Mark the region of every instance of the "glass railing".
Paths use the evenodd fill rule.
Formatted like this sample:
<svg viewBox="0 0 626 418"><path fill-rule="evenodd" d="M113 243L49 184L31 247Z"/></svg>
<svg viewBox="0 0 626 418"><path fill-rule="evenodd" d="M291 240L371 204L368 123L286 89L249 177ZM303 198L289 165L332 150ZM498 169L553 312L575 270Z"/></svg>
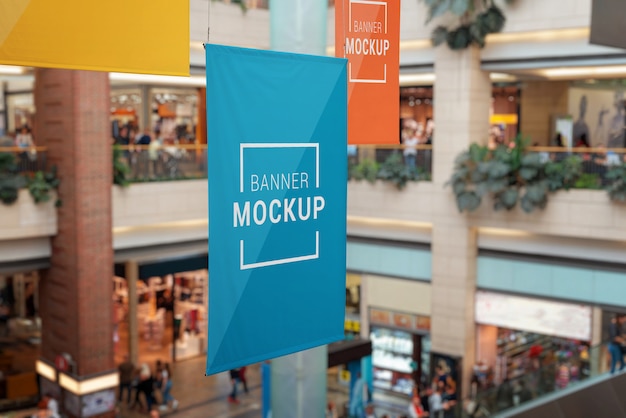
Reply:
<svg viewBox="0 0 626 418"><path fill-rule="evenodd" d="M16 147L0 147L0 175L7 174L32 174L38 171L46 171L47 168L46 147L30 147L26 148Z"/></svg>
<svg viewBox="0 0 626 418"><path fill-rule="evenodd" d="M114 162L114 171L128 182L143 182L177 180L207 178L207 144L178 144L161 146L143 145L114 146L113 156Z"/></svg>
<svg viewBox="0 0 626 418"><path fill-rule="evenodd" d="M373 181L377 179L388 179L392 177L404 176L413 181L431 181L433 161L433 152L432 145L419 145L408 147L402 145L374 146L348 146L348 175L350 180L366 180Z"/></svg>
<svg viewBox="0 0 626 418"><path fill-rule="evenodd" d="M464 403L463 417L481 417L493 415L568 388L573 388L580 383L609 372L609 356L606 342L580 351L576 354L563 351L526 359L527 366L523 373L494 386L489 387L479 379L473 379L472 389L473 395Z"/></svg>
<svg viewBox="0 0 626 418"><path fill-rule="evenodd" d="M613 168L623 166L626 162L626 149L588 148L575 148L567 149L559 147L532 147L527 150L539 154L542 162L565 163L575 161L575 163L580 165L582 173L575 183L574 187L582 189L602 189L610 183L610 178L606 176Z"/></svg>
<svg viewBox="0 0 626 418"><path fill-rule="evenodd" d="M114 169L127 183L207 178L207 144L178 144L160 146L142 145L114 146ZM364 179L373 181L380 178L384 179L395 176L404 176L411 181L419 181L430 180L432 167L432 145L420 145L409 149L399 145L397 146L372 146L348 147L348 166L350 179L360 180Z"/></svg>

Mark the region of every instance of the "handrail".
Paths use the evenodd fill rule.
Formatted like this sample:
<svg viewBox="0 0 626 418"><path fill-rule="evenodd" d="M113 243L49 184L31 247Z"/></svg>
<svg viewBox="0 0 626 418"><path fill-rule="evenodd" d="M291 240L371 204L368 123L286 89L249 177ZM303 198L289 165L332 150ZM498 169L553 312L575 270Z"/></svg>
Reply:
<svg viewBox="0 0 626 418"><path fill-rule="evenodd" d="M115 144L112 146L120 150L126 150L130 151L137 150L144 150L148 151L153 150L166 150L171 148L180 149L204 150L207 149L207 144L172 144L170 145L166 144L160 145L156 147L148 145L133 144L123 145Z"/></svg>
<svg viewBox="0 0 626 418"><path fill-rule="evenodd" d="M30 151L34 150L38 152L45 152L47 151L47 147L42 146L20 147L14 146L10 146L12 147L0 147L0 153L6 153L23 152Z"/></svg>
<svg viewBox="0 0 626 418"><path fill-rule="evenodd" d="M114 144L115 147L121 150L148 150L153 149L160 150L168 148L193 149L206 149L208 144L173 144L169 145L165 144L156 147L148 145L130 144L126 145ZM384 144L382 145L358 145L356 149L363 149L382 150L380 149L399 150L409 148L419 150L431 150L433 149L432 145L424 145L424 144L412 146L406 146L402 144Z"/></svg>
<svg viewBox="0 0 626 418"><path fill-rule="evenodd" d="M527 150L529 152L538 152L561 153L573 153L577 154L596 153L604 153L613 152L619 154L626 154L626 148L615 148L595 147L591 148L583 147L578 147L568 148L552 146L539 146L537 147L528 147Z"/></svg>

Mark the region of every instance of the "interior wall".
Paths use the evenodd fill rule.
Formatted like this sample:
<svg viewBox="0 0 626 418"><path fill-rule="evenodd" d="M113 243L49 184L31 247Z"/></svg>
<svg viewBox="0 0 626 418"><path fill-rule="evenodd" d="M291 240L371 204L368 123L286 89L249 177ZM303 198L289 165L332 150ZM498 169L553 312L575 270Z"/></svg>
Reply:
<svg viewBox="0 0 626 418"><path fill-rule="evenodd" d="M369 275L363 275L363 282L367 281L367 299L363 300L369 306L378 308L387 309L397 312L431 316L431 284L422 282Z"/></svg>
<svg viewBox="0 0 626 418"><path fill-rule="evenodd" d="M569 110L568 101L569 81L528 81L523 84L521 92L521 104L520 108L521 118L521 134L525 137L530 138L532 144L536 143L541 146L547 146L550 142L551 131L550 126L551 120L551 116L568 114Z"/></svg>

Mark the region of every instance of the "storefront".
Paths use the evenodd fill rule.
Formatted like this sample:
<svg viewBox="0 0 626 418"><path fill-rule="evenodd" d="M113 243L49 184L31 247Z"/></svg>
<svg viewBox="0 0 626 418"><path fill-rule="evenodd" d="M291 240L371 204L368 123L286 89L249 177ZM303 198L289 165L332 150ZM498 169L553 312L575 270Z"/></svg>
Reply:
<svg viewBox="0 0 626 418"><path fill-rule="evenodd" d="M347 273L346 278L346 304L344 328L344 333L347 340L356 339L360 337L361 325L360 319L361 307L361 275L357 274Z"/></svg>
<svg viewBox="0 0 626 418"><path fill-rule="evenodd" d="M208 269L195 270L145 278L137 280L137 314L138 336L131 336L129 330L129 304L127 279L120 277L114 277L114 297L116 310L115 319L116 360L120 361L129 351L129 338L137 338L139 361L151 363L159 359L163 361L178 361L203 355L206 351L208 296Z"/></svg>
<svg viewBox="0 0 626 418"><path fill-rule="evenodd" d="M142 86L130 87L121 85L111 87L111 111L112 135L117 138L120 127L125 126L141 129L147 128L152 132L159 129L161 136L166 143L187 144L195 143L196 137L196 127L199 122L199 118L204 118L204 115L199 115L199 108L198 104L200 96L199 89L187 88Z"/></svg>
<svg viewBox="0 0 626 418"><path fill-rule="evenodd" d="M426 316L396 312L384 309L369 308L370 339L372 344L373 385L375 389L381 389L396 394L410 396L417 385L425 384L429 381L430 361L430 318Z"/></svg>
<svg viewBox="0 0 626 418"><path fill-rule="evenodd" d="M37 402L39 394L39 388L37 383L36 362L40 355L41 337L41 322L38 299L39 289L39 275L37 271L8 275L0 275L0 411L31 405Z"/></svg>
<svg viewBox="0 0 626 418"><path fill-rule="evenodd" d="M475 371L481 382L487 385L492 383L499 384L505 379L514 379L540 369L546 365L553 365L558 372L561 380L556 380L550 384L567 386L570 380L582 380L590 375L590 355L589 351L592 338L592 318L593 310L591 306L566 303L481 291L476 294L475 317L477 325L477 351Z"/></svg>

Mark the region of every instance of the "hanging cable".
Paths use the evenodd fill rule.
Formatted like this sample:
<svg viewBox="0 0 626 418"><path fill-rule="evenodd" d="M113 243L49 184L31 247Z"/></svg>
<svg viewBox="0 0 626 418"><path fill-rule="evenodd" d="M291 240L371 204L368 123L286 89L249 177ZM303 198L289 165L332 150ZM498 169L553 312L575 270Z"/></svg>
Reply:
<svg viewBox="0 0 626 418"><path fill-rule="evenodd" d="M211 12L212 2L215 0L208 0L208 4L207 29L207 45L210 41L210 26Z"/></svg>

